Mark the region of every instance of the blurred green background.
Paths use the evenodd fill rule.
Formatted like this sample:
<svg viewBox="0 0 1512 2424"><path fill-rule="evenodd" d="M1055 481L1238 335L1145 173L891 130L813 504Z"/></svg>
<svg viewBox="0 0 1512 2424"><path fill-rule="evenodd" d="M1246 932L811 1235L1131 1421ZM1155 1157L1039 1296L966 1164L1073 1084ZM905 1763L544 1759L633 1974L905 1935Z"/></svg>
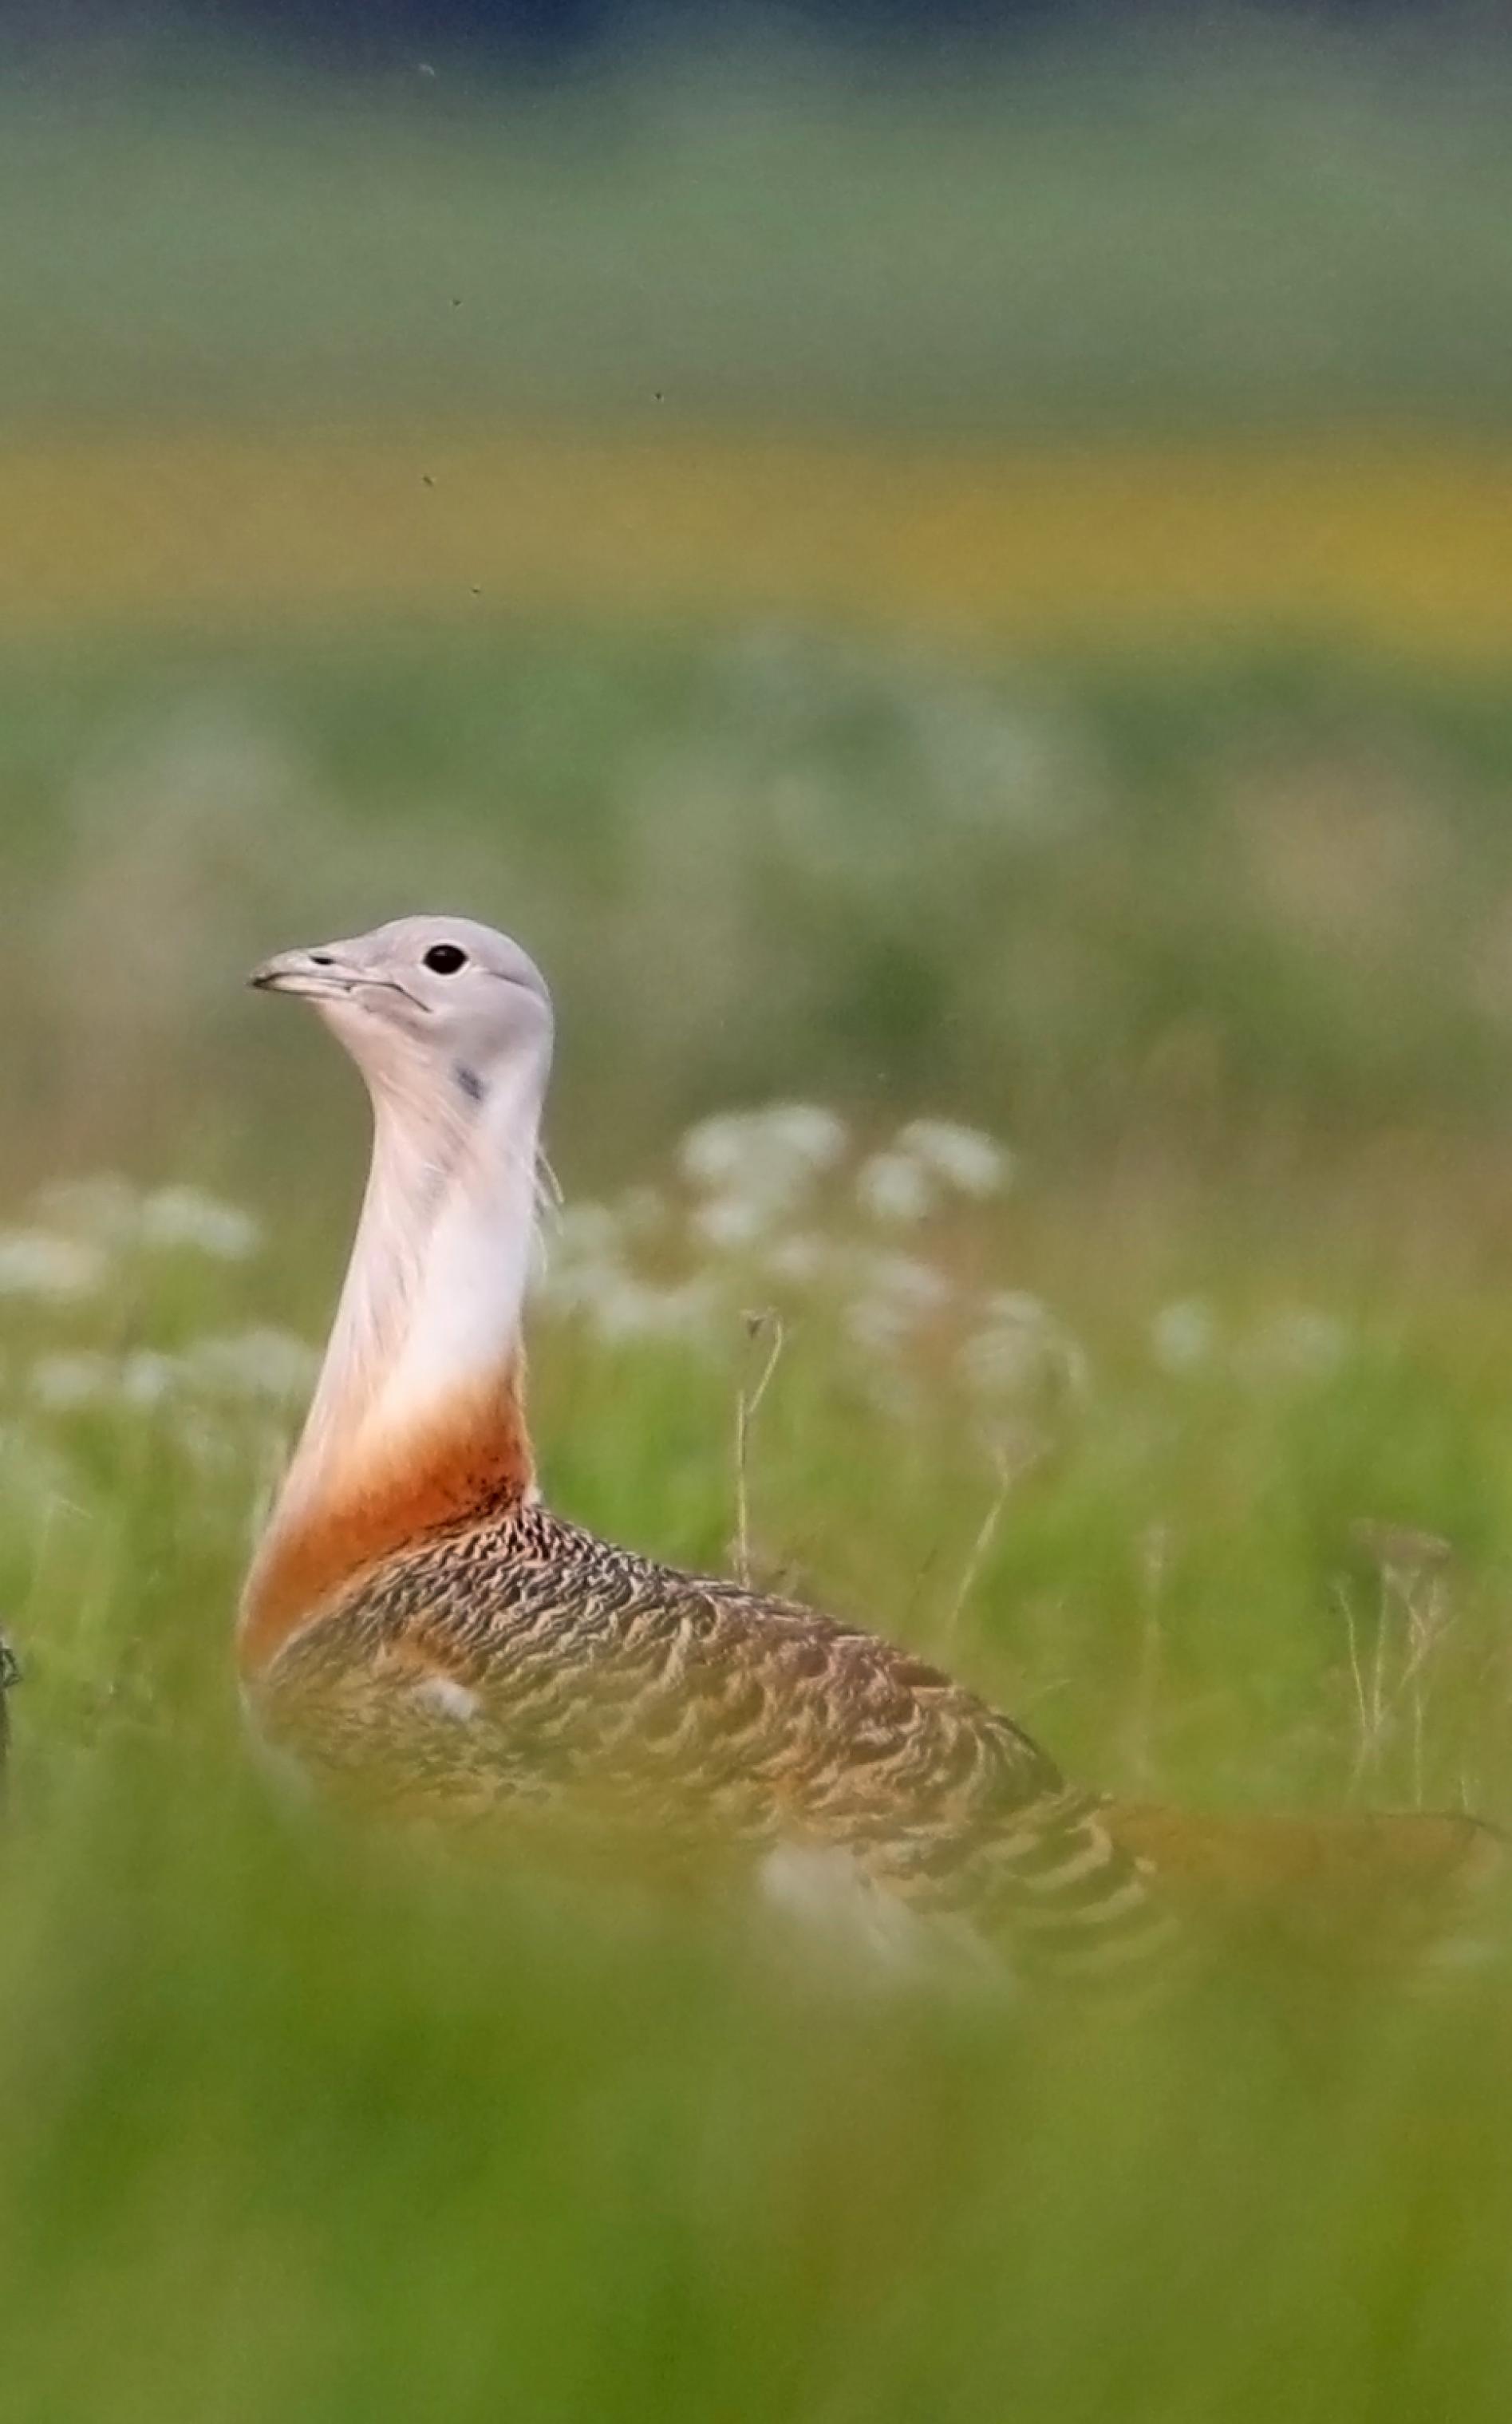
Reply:
<svg viewBox="0 0 1512 2424"><path fill-rule="evenodd" d="M272 1802L241 1738L228 1655L236 1582L309 1379L361 1179L360 1100L325 1038L240 987L255 958L424 905L506 924L547 967L561 1022L551 1142L570 1207L535 1316L534 1384L547 1486L565 1510L670 1558L730 1563L735 1401L754 1370L742 1313L771 1303L786 1327L748 1476L760 1571L943 1656L1110 1790L1224 1806L1470 1805L1510 1821L1507 1615L1512 1552L1512 59L1494 17L1407 10L1056 25L1010 41L828 44L761 19L511 62L402 20L357 63L142 13L125 34L96 9L62 42L19 15L1 22L0 542L0 1619L26 1663L0 1874L0 2405L19 2417L855 2419L1492 2418L1511 2394L1504 1969L1423 1996L1248 1981L1140 2022L881 1990L758 1939L341 1836ZM702 1195L678 1155L693 1124L776 1101L822 1105L846 1124L833 1168L776 1202ZM921 1117L998 1140L992 1186L895 1190Z"/></svg>

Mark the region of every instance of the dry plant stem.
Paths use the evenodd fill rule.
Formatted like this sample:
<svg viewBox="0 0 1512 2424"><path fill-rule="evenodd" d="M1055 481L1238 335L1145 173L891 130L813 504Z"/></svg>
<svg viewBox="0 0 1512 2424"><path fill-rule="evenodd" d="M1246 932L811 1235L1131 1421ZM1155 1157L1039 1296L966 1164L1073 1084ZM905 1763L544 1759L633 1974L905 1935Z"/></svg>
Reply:
<svg viewBox="0 0 1512 2424"><path fill-rule="evenodd" d="M1386 1670L1390 1597L1384 1572L1380 1578L1377 1617L1377 1634L1371 1673L1371 1709L1373 1736L1377 1757L1384 1743L1389 1714L1386 1686Z"/></svg>
<svg viewBox="0 0 1512 2424"><path fill-rule="evenodd" d="M945 1620L946 1636L954 1635L961 1618L995 1540L1009 1498L1015 1484L1040 1461L1045 1450L1042 1447L1023 1451L1015 1458L1003 1448L995 1449L993 1458L998 1485L974 1539Z"/></svg>
<svg viewBox="0 0 1512 2424"><path fill-rule="evenodd" d="M4 1634L0 1632L0 1797L4 1792L10 1743L9 1690L20 1681L21 1667Z"/></svg>
<svg viewBox="0 0 1512 2424"><path fill-rule="evenodd" d="M1353 1603L1347 1590L1340 1586L1337 1595L1345 1618L1352 1680L1355 1696L1359 1739L1350 1777L1351 1794L1359 1787L1373 1751L1369 1703L1358 1638Z"/></svg>
<svg viewBox="0 0 1512 2424"><path fill-rule="evenodd" d="M1405 1714L1409 1732L1413 1801L1421 1808L1426 1796L1426 1720L1432 1662L1452 1620L1449 1596L1440 1581L1429 1578L1421 1584L1399 1571L1386 1566L1380 1575L1376 1640L1368 1675L1361 1656L1352 1605L1346 1593L1342 1594L1360 1736L1350 1782L1357 1788L1369 1770L1379 1767L1391 1733ZM1394 1679L1388 1677L1388 1632L1399 1613L1405 1627L1405 1652Z"/></svg>
<svg viewBox="0 0 1512 2424"><path fill-rule="evenodd" d="M1142 1786L1147 1786L1154 1771L1154 1741L1164 1649L1161 1608L1170 1557L1170 1536L1166 1524L1156 1523L1148 1527L1141 1542L1144 1615L1140 1644L1139 1663L1132 1713L1130 1756L1132 1771Z"/></svg>
<svg viewBox="0 0 1512 2424"><path fill-rule="evenodd" d="M784 1327L778 1314L769 1309L747 1316L747 1335L752 1344L764 1337L768 1343L765 1358L754 1386L743 1381L738 1397L735 1451L736 1525L735 1556L737 1576L743 1588L752 1587L749 1510L749 1469L751 1440L755 1420L773 1376L785 1344Z"/></svg>
<svg viewBox="0 0 1512 2424"><path fill-rule="evenodd" d="M1359 1740L1351 1775L1351 1792L1362 1785L1368 1772L1379 1767L1395 1695L1388 1693L1386 1682L1387 1636L1390 1608L1388 1589L1382 1576L1377 1610L1376 1636L1367 1669L1361 1656L1352 1605L1345 1593L1344 1600L1359 1726Z"/></svg>
<svg viewBox="0 0 1512 2424"><path fill-rule="evenodd" d="M1425 1797L1424 1741L1427 1703L1432 1686L1430 1665L1449 1622L1447 1595L1439 1580L1428 1580L1421 1595L1405 1583L1400 1587L1408 1621L1409 1653L1400 1689L1409 1696L1411 1727L1414 1802L1422 1808Z"/></svg>

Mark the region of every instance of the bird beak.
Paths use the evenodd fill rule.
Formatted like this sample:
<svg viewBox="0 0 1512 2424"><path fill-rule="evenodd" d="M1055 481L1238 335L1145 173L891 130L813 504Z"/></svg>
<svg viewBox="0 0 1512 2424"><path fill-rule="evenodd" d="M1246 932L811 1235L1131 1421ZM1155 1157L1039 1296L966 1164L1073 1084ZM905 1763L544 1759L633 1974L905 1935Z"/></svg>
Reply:
<svg viewBox="0 0 1512 2424"><path fill-rule="evenodd" d="M251 972L247 981L253 988L317 998L344 996L360 981L358 972L342 957L339 947L328 946L282 952L264 961Z"/></svg>

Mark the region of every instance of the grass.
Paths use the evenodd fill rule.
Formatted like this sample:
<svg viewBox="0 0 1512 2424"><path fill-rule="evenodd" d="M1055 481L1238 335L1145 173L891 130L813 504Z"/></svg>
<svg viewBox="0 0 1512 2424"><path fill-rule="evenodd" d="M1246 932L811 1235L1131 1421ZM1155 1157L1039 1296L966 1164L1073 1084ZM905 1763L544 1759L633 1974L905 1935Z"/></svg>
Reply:
<svg viewBox="0 0 1512 2424"><path fill-rule="evenodd" d="M1231 19L1006 50L896 78L779 46L681 47L562 88L493 84L464 64L354 86L175 41L138 66L118 55L101 76L14 75L0 121L0 214L25 235L0 304L6 421L20 427L384 424L419 418L724 424L739 428L1173 435L1364 421L1500 431L1509 381L1500 335L1512 286L1504 42L1483 25L1348 35Z"/></svg>
<svg viewBox="0 0 1512 2424"><path fill-rule="evenodd" d="M0 2226L8 2413L25 2419L514 2414L537 2417L1045 2418L1500 2416L1510 2373L1502 2256L1508 2215L1504 1982L1496 1969L1424 2004L1374 1994L1363 2008L1244 1980L1141 2021L873 1987L733 1928L342 1834L272 1799L242 1746L228 1672L228 1617L255 1506L288 1416L279 1401L173 1387L153 1405L40 1396L27 1376L58 1353L176 1353L254 1322L302 1320L331 1278L300 1250L294 1185L267 1190L276 1243L245 1264L194 1247L117 1250L92 1296L11 1301L0 1591L27 1666L0 1887ZM1329 1353L1302 1352L1275 1299L1302 1281L1305 1240L1265 1268L1207 1266L1208 1356L1158 1355L1161 1270L1064 1226L1031 1184L1015 1207L931 1230L919 1251L1048 1288L1089 1356L1086 1389L1013 1401L1037 1440L963 1604L957 1587L995 1489L991 1462L921 1348L922 1415L902 1426L871 1403L818 1311L793 1326L751 1436L751 1527L757 1558L939 1653L1027 1716L1078 1771L1124 1789L1233 1804L1476 1803L1508 1815L1504 1579L1512 1545L1505 1299L1449 1283L1335 1290ZM555 1497L589 1520L686 1560L724 1563L735 1513L730 1439L746 1348L736 1317L695 1345L613 1343L547 1307L536 1334L541 1439ZM1457 1555L1428 1586L1361 1540L1360 1517L1440 1528ZM1386 1681L1387 1723L1373 1736L1351 1678L1350 1644ZM1443 1590L1428 1665L1409 1674L1426 1589Z"/></svg>
<svg viewBox="0 0 1512 2424"><path fill-rule="evenodd" d="M0 448L0 507L9 537L0 566L0 633L119 629L311 631L382 615L431 619L461 635L501 615L794 616L964 645L1096 646L1248 641L1256 629L1393 646L1446 662L1499 662L1512 636L1503 569L1509 461L1501 439L1370 429L1118 443L825 438L712 429L667 414L659 426L588 433L542 424L460 426L436 415L366 432L299 424L269 436L208 429L12 438Z"/></svg>
<svg viewBox="0 0 1512 2424"><path fill-rule="evenodd" d="M900 1105L980 1117L1074 1188L1084 1157L1122 1154L1215 1176L1236 1156L1274 1192L1332 1157L1341 1196L1419 1172L1457 1225L1494 1201L1504 1098L1512 871L1504 814L1512 737L1500 674L1278 642L1019 657L852 636L797 621L586 624L538 614L454 629L403 622L249 636L125 632L10 642L0 653L0 845L15 934L0 972L0 1070L11 1098L14 1181L123 1159L145 1173L184 1164L240 1191L274 1153L322 1171L310 1213L336 1200L342 1080L246 1010L238 972L293 935L350 931L421 901L469 905L520 932L550 970L565 1005L556 1132L570 1175L597 1185L702 1109L798 1091L884 1114ZM298 1135L279 1105L306 1104Z"/></svg>
<svg viewBox="0 0 1512 2424"><path fill-rule="evenodd" d="M231 989L257 949L439 888L519 922L552 965L565 1015L559 1134L571 1191L666 1179L668 1135L692 1110L779 1089L836 1096L875 1143L902 1108L963 1109L1005 1127L1021 1156L1015 1191L915 1238L959 1288L1031 1291L1086 1357L1084 1386L1036 1364L983 1426L922 1336L899 1424L820 1300L794 1321L752 1439L749 1528L758 1564L941 1656L1032 1724L1074 1772L1122 1790L1218 1806L1471 1805L1509 1817L1506 1597L1512 1550L1511 1356L1494 959L1505 717L1488 690L1335 662L1011 671L842 646L540 629L486 639L363 633L310 650L131 641L10 657L4 729L15 941L6 971L15 1218L27 1180L109 1162L234 1183L274 1241L245 1265L186 1247L119 1252L76 1302L8 1297L0 1436L0 1610L27 1664L0 1880L0 2245L7 2411L26 2421L508 2414L538 2418L1068 2419L1501 2417L1512 2374L1504 2283L1511 2104L1501 1967L1423 2001L1350 2001L1247 1979L1142 2022L867 1988L752 1935L342 1836L271 1796L241 1741L227 1657L235 1583L291 1412L284 1401L158 1386L139 1362L270 1323L318 1335L356 1184L360 1130L346 1075L302 1023ZM613 1534L693 1564L728 1565L747 1283L738 1270L703 1341L613 1339L543 1313L534 1355L543 1459L556 1502ZM133 1396L38 1395L49 1357L145 1372ZM1362 1524L1442 1538L1452 1558L1419 1570Z"/></svg>
<svg viewBox="0 0 1512 2424"><path fill-rule="evenodd" d="M1472 1805L1508 1824L1512 1427L1506 1092L1512 751L1497 564L1508 259L1499 63L1222 39L1216 50L900 98L778 74L613 85L550 104L420 87L339 103L332 88L11 92L0 203L31 234L0 308L8 430L0 459L0 1087L8 1160L0 1264L0 1618L26 1662L0 1864L0 2406L23 2424L399 2424L418 2416L806 2424L1501 2423L1512 2383L1505 1957L1424 1999L1239 1976L1141 2020L867 1984L758 1932L350 1834L279 1802L247 1754L229 1673L230 1609L294 1409L289 1379L329 1309L362 1146L350 1078L304 1024L239 992L254 957L431 900L500 917L538 950L563 1011L553 1139L571 1199L603 1195L651 1302L689 1259L673 1140L701 1113L795 1094L843 1108L858 1160L918 1111L980 1122L1014 1149L1012 1189L870 1243L925 1260L948 1295L880 1360L854 1338L853 1260L796 1297L750 1440L747 1524L756 1565L945 1659L1109 1789L1221 1808ZM761 1368L741 1315L782 1295L769 1268L703 1250L711 1310L691 1332L614 1335L613 1298L538 1308L533 1392L552 1498L612 1535L697 1566L733 1561L736 1406ZM120 1216L97 1254L33 1188L102 1169L218 1187L265 1226L250 1258ZM993 1388L964 1385L962 1330L996 1321Z"/></svg>

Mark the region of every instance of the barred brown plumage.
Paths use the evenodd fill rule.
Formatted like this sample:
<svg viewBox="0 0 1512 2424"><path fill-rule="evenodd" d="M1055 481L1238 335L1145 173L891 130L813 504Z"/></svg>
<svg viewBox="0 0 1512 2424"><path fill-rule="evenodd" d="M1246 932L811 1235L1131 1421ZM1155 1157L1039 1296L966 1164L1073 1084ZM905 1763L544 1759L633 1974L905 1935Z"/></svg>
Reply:
<svg viewBox="0 0 1512 2424"><path fill-rule="evenodd" d="M894 1893L923 1918L975 1917L986 1934L1046 1957L1071 1938L1109 1959L1172 1928L1090 1796L1074 1790L1021 1730L936 1670L873 1635L724 1582L696 1579L611 1547L536 1505L513 1502L445 1526L360 1575L315 1623L297 1630L258 1682L263 1719L277 1741L361 1796L476 1819L517 1804L571 1830L589 1822L601 1836L650 1840L701 1872L757 1869L769 1854L797 1847L844 1851L862 1883Z"/></svg>
<svg viewBox="0 0 1512 2424"><path fill-rule="evenodd" d="M869 1633L731 1582L689 1575L601 1541L540 1503L523 1416L520 1324L552 1021L545 983L517 945L466 919L406 918L357 940L269 961L253 981L310 996L358 1061L374 1104L374 1156L353 1256L311 1411L247 1588L239 1635L244 1685L257 1726L332 1790L400 1812L547 1830L556 1843L651 1847L661 1866L707 1879L763 1880L778 1893L819 1874L872 1906L889 1941L899 1917L1004 1952L1013 1967L1114 1975L1192 1941L1191 1916L1283 1906L1288 1895L1331 1928L1336 1877L1364 1863L1391 1906L1394 1873L1446 1898L1497 1858L1498 1839L1471 1820L1396 1819L1249 1825L1125 1808L1073 1785L1017 1725L917 1656ZM1308 1863L1298 1842L1333 1844Z"/></svg>

